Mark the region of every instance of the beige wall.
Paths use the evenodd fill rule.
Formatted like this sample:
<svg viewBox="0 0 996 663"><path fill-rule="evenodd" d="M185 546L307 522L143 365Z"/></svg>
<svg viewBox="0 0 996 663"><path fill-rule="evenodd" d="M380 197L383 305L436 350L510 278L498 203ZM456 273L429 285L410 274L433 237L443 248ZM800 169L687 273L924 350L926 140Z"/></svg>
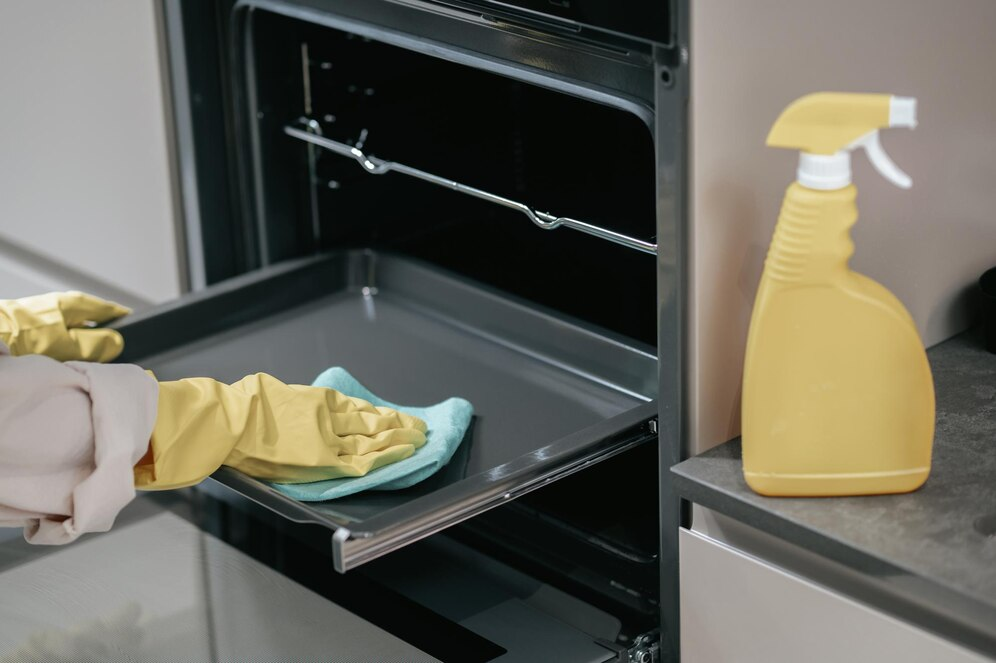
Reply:
<svg viewBox="0 0 996 663"><path fill-rule="evenodd" d="M694 449L703 450L738 434L740 386L744 344L753 297L784 189L794 177L797 154L763 147L764 137L781 110L795 98L819 90L895 93L919 98L919 128L883 132L883 145L899 166L914 178L912 191L892 187L874 172L863 155L853 158L860 218L853 232L856 250L851 267L883 283L905 303L929 346L967 327L971 315L964 296L983 270L996 264L996 5L992 0L834 0L691 0L691 83L692 105L691 168L692 268L691 431Z"/></svg>
<svg viewBox="0 0 996 663"><path fill-rule="evenodd" d="M180 293L180 281L157 26L154 0L1 0L0 5L0 285L6 298L28 294L25 290L70 286L132 296L130 301L163 301ZM43 264L53 264L59 274L44 274Z"/></svg>

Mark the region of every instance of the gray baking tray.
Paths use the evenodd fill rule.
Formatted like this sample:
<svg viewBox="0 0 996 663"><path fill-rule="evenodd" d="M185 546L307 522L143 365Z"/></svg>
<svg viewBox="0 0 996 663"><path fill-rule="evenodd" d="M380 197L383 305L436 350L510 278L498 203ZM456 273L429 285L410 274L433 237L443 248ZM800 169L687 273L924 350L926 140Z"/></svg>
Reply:
<svg viewBox="0 0 996 663"><path fill-rule="evenodd" d="M342 365L375 393L393 402L424 406L455 395L469 399L475 407L474 423L453 459L440 473L408 490L366 493L321 503L300 503L237 471L223 467L212 479L295 522L320 524L332 530L334 566L341 572L440 530L655 436L657 362L654 350L579 324L413 260L367 251L351 251L292 262L234 279L118 324L125 337L127 354L121 358L154 370L160 381L203 375L230 382L253 372L268 372L286 382L308 384L328 366Z"/></svg>

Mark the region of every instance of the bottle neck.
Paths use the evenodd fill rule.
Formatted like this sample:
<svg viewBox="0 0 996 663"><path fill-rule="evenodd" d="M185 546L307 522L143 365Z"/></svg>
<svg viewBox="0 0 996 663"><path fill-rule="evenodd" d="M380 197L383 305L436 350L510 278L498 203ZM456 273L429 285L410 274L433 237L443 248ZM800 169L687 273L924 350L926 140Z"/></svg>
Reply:
<svg viewBox="0 0 996 663"><path fill-rule="evenodd" d="M848 273L848 261L854 250L849 234L850 227L857 221L856 189L853 185L831 190L812 189L797 182L790 185L787 191L766 261L765 273L773 279L786 283L826 283L842 277Z"/></svg>
<svg viewBox="0 0 996 663"><path fill-rule="evenodd" d="M841 189L851 184L850 152L845 151L839 151L831 155L813 154L801 151L797 172L797 182L807 188L817 190L834 190Z"/></svg>

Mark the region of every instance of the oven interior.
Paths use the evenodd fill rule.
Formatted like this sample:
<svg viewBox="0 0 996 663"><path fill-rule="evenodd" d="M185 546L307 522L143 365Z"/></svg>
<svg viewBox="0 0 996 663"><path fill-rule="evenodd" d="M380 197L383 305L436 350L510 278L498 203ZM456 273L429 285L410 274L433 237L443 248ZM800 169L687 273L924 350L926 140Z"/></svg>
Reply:
<svg viewBox="0 0 996 663"><path fill-rule="evenodd" d="M397 172L372 174L353 159L294 136L289 128L360 150L363 154L431 173L558 216L570 217L653 246L657 242L655 149L651 111L575 81L569 86L546 85L541 76L525 81L501 67L458 63L444 47L421 52L340 29L255 9L250 51L235 58L240 90L234 112L240 123L245 208L255 224L249 242L262 265L324 252L361 249L404 256L501 293L529 307L550 312L600 334L656 355L657 337L657 256L569 228L541 229L522 212ZM647 442L430 538L428 543L450 541L481 553L619 619L616 628L591 634L626 647L659 627L659 539L658 448ZM402 550L353 573L369 578L391 578ZM214 523L238 540L238 518L229 514ZM542 75L543 61L529 63ZM403 591L421 596L418 586ZM278 521L280 530L295 527Z"/></svg>
<svg viewBox="0 0 996 663"><path fill-rule="evenodd" d="M559 216L570 217L653 243L656 238L654 141L646 120L629 111L342 31L265 13L255 18L254 87L259 153L255 160L261 242L270 261L336 248L360 247L384 250L417 258L550 309L649 345L656 345L656 257L566 228L542 230L520 212L397 173L369 174L355 161L285 135L285 126L297 126L370 154L484 190Z"/></svg>

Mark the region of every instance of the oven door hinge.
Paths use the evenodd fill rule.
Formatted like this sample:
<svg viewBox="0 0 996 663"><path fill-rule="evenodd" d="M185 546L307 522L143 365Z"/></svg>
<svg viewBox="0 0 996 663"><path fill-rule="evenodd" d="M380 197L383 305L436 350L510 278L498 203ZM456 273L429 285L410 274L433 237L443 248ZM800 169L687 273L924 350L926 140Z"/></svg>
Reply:
<svg viewBox="0 0 996 663"><path fill-rule="evenodd" d="M628 648L624 645L599 639L595 642L616 654L611 663L661 663L661 658L659 639L660 633L658 629L637 636Z"/></svg>
<svg viewBox="0 0 996 663"><path fill-rule="evenodd" d="M634 641L632 646L628 650L628 658L625 663L660 663L660 655L659 632L657 630L638 636Z"/></svg>

